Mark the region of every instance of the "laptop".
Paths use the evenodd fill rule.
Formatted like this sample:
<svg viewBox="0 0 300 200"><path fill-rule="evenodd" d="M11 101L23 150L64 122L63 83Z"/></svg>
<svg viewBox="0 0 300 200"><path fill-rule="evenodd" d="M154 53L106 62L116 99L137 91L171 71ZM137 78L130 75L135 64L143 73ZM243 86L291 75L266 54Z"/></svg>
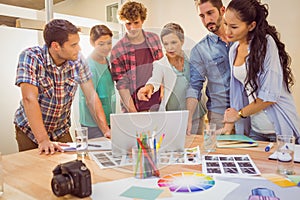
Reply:
<svg viewBox="0 0 300 200"><path fill-rule="evenodd" d="M188 113L187 109L182 111L175 111L153 112L122 113L110 115L111 129L111 134L112 152L113 156L118 156L130 153L133 146L137 146L137 138L141 133L145 134L149 137L149 141L153 141L153 138L156 138L157 143L160 143L160 149L159 147L160 152L175 151L184 151L185 139L186 132L188 120ZM164 139L160 142L160 137Z"/></svg>

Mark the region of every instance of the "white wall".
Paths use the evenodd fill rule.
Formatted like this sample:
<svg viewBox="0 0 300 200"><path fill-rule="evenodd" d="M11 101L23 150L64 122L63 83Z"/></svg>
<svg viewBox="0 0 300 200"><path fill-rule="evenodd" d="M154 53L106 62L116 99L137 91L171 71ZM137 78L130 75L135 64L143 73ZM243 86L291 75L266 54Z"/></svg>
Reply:
<svg viewBox="0 0 300 200"><path fill-rule="evenodd" d="M18 56L22 50L30 46L39 44L39 42L41 39L41 35L37 31L29 30L22 30L22 32L18 29L7 27L0 27L0 38L1 50L0 59L2 63L0 67L1 69L0 89L1 97L0 103L1 107L0 122L0 133L1 137L0 144L0 150L3 154L8 153L16 152L17 148L13 121L13 116L16 109L18 107L21 95L20 91L18 87L14 85L15 81L16 68L18 60Z"/></svg>

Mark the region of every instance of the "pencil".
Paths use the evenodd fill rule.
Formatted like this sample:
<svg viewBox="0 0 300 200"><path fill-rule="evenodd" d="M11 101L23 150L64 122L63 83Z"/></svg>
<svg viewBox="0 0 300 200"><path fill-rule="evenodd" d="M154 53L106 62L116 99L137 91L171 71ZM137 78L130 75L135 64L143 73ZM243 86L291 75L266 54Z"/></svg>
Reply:
<svg viewBox="0 0 300 200"><path fill-rule="evenodd" d="M155 164L157 164L157 158L156 145L156 139L155 137L153 142L154 144L153 143L154 150L154 154Z"/></svg>
<svg viewBox="0 0 300 200"><path fill-rule="evenodd" d="M139 138L137 139L139 144L140 145L143 152L145 156L148 160L150 164L153 169L154 173L155 176L159 177L160 175L160 174L159 170L158 170L153 162L153 161L149 155L147 151L143 145L140 139Z"/></svg>

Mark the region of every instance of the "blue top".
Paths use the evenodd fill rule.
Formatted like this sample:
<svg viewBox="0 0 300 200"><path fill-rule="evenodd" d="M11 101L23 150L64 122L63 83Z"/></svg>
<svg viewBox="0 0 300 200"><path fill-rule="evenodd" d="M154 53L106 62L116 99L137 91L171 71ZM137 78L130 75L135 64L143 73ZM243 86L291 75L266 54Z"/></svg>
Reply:
<svg viewBox="0 0 300 200"><path fill-rule="evenodd" d="M208 100L206 105L208 110L216 113L223 114L230 104L229 99L230 77L230 69L228 56L229 46L219 38L216 34L210 33L197 44L193 48L190 55L190 86L187 92L187 98L197 98L199 101L201 98L201 92L204 83L207 79L206 93Z"/></svg>
<svg viewBox="0 0 300 200"><path fill-rule="evenodd" d="M289 135L293 134L297 137L300 137L300 122L293 99L292 94L287 91L286 86L283 81L283 74L276 44L273 38L269 34L267 37L267 50L262 71L258 73L258 83L259 87L256 93L257 97L265 101L274 102L276 103L266 108L264 111L267 115L269 119L275 126L275 131L277 135ZM233 75L230 84L230 90L231 106L237 110L239 110L247 105L248 105L248 99L244 92L244 87ZM244 134L244 132L249 132L250 126L250 122L249 118L238 120L235 125L236 134ZM237 53L238 41L232 45L229 54L231 73L233 73L233 63Z"/></svg>

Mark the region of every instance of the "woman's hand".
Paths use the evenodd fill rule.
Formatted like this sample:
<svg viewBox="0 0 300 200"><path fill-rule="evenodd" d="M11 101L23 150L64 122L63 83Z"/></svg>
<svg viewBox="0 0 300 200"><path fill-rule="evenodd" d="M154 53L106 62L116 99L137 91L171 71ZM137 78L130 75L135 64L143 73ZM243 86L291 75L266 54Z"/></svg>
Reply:
<svg viewBox="0 0 300 200"><path fill-rule="evenodd" d="M153 93L154 88L152 88L154 87L150 84L146 85L144 87L140 88L137 94L138 99L141 101L149 101L149 100L151 97Z"/></svg>
<svg viewBox="0 0 300 200"><path fill-rule="evenodd" d="M240 117L237 110L233 108L229 108L225 110L224 117L224 123L233 123L239 120L240 118Z"/></svg>
<svg viewBox="0 0 300 200"><path fill-rule="evenodd" d="M111 137L111 130L109 129L108 131L104 133L104 137L108 138L109 140Z"/></svg>

